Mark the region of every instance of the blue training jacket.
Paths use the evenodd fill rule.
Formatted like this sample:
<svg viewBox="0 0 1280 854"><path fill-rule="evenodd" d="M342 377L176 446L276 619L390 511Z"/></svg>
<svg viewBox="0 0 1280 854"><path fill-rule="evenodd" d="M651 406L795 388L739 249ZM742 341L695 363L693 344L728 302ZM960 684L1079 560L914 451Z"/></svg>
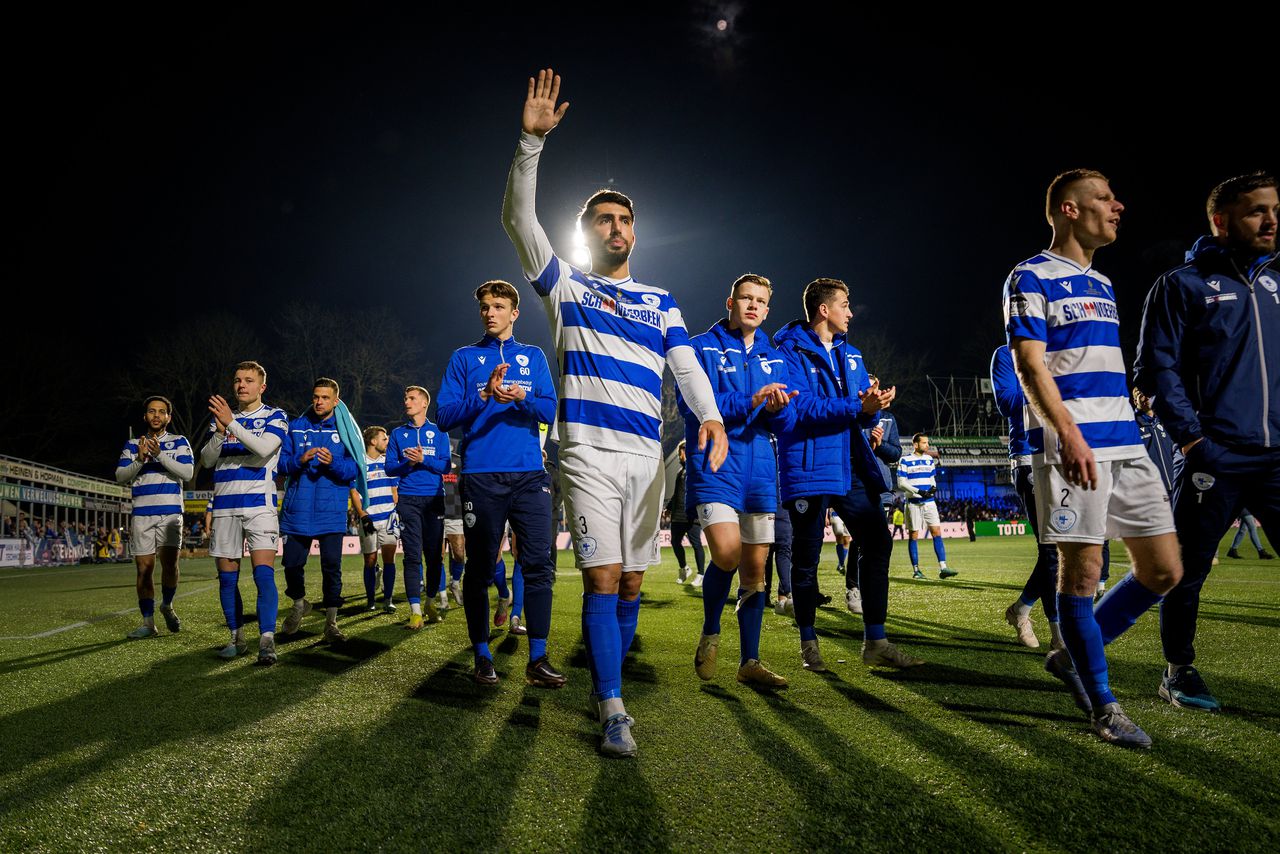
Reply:
<svg viewBox="0 0 1280 854"><path fill-rule="evenodd" d="M990 375L997 411L1008 420L1009 434L1009 457L1013 459L1019 457L1029 457L1033 452L1025 433L1024 410L1026 399L1016 372L1008 345L1002 345L993 352L990 368Z"/></svg>
<svg viewBox="0 0 1280 854"><path fill-rule="evenodd" d="M448 434L430 421L425 421L421 427L416 427L411 421L391 429L386 456L385 470L388 475L399 478L398 491L400 496L432 496L443 495L442 475L450 468L450 446ZM404 450L418 446L423 447L423 462L415 464L404 456Z"/></svg>
<svg viewBox="0 0 1280 854"><path fill-rule="evenodd" d="M785 360L763 331L757 330L750 352L744 349L741 332L728 329L728 319L722 319L705 332L690 339L695 355L710 380L729 440L729 455L717 473L708 466L706 451L696 448L700 424L677 389L677 403L686 425L686 508L691 519L698 504L724 503L741 513L774 513L777 507L777 463L769 435L792 425L796 416L790 404L776 413L769 413L763 404L753 407L751 401L756 391L771 383L788 383Z"/></svg>
<svg viewBox="0 0 1280 854"><path fill-rule="evenodd" d="M1213 444L1239 448L1272 448L1280 445L1280 273L1275 255L1241 259L1220 246L1214 238L1206 236L1196 242L1186 264L1161 275L1146 297L1134 381L1152 401L1157 414L1179 447L1203 436Z"/></svg>
<svg viewBox="0 0 1280 854"><path fill-rule="evenodd" d="M875 426L879 415L863 416L857 395L871 386L861 353L846 342L844 335L836 336L829 352L804 321L791 321L774 336L774 344L783 354L791 387L801 393L788 406L795 409L795 423L778 434L781 500L818 495L844 495L850 491L854 474L877 493L889 491L890 485L883 480L878 463L861 429Z"/></svg>
<svg viewBox="0 0 1280 854"><path fill-rule="evenodd" d="M552 424L556 414L557 398L545 354L539 347L520 343L513 337L503 341L487 335L474 344L457 349L450 358L438 396L437 417L440 428L446 432L461 427L465 433L458 449L462 459L462 474L543 471L539 423ZM479 392L486 387L493 369L503 363L509 364L503 383L520 385L526 392L525 400L508 404L482 399Z"/></svg>
<svg viewBox="0 0 1280 854"><path fill-rule="evenodd" d="M350 489L358 476L357 462L351 457L342 441L334 414L321 420L312 409L290 422L289 432L282 445L279 461L280 469L289 479L280 520L281 534L308 536L345 532L347 526L347 513ZM326 465L315 457L305 463L300 462L302 457L312 447L327 448L332 456L332 462Z"/></svg>

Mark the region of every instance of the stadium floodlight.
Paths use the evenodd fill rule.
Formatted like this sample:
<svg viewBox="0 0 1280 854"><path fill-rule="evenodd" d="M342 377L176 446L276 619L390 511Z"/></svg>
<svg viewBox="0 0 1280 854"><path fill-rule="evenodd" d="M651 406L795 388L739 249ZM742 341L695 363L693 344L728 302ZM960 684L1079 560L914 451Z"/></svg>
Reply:
<svg viewBox="0 0 1280 854"><path fill-rule="evenodd" d="M573 247L571 255L573 264L577 267L585 270L590 268L591 260L589 250L587 249L585 239L580 229L575 227L572 236L572 243Z"/></svg>

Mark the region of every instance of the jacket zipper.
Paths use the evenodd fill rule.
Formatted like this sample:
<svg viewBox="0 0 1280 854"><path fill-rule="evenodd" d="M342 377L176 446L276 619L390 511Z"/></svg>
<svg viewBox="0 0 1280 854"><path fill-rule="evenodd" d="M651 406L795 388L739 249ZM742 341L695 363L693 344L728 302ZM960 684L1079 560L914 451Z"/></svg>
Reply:
<svg viewBox="0 0 1280 854"><path fill-rule="evenodd" d="M1236 271L1245 281L1250 292L1250 297L1255 323L1262 389L1262 428L1264 443L1264 447L1271 448L1269 426L1269 386L1262 326L1260 313L1254 281L1266 267L1265 263L1259 266L1258 271L1252 279L1246 276L1240 269L1233 259L1232 264Z"/></svg>

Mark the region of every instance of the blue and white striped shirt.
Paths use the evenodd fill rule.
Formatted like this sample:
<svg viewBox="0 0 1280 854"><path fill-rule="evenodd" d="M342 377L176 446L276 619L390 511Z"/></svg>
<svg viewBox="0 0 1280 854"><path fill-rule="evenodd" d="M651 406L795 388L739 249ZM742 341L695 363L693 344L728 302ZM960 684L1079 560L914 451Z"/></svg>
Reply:
<svg viewBox="0 0 1280 854"><path fill-rule="evenodd" d="M504 225L519 254L523 270L546 305L557 350L561 381L558 421L561 442L632 453L661 460L661 390L664 367L670 367L684 399L699 423L722 420L710 383L694 355L680 309L668 291L627 279L615 280L576 269L556 256L533 211L537 163L544 140L523 132L509 176L504 208Z"/></svg>
<svg viewBox="0 0 1280 854"><path fill-rule="evenodd" d="M898 463L897 474L900 483L904 482L917 490L932 489L936 487L937 460L929 454L911 453L902 455ZM919 496L908 493L908 500L914 504L924 504L935 500L932 493L926 497Z"/></svg>
<svg viewBox="0 0 1280 854"><path fill-rule="evenodd" d="M1066 407L1098 461L1140 458L1145 452L1133 415L1120 343L1118 314L1111 280L1091 268L1082 268L1070 260L1046 251L1016 266L1004 286L1004 312L1008 339L1021 338L1046 342L1045 361ZM1035 459L1051 463L1060 463L1058 439L1053 429L1027 401L1024 410L1025 433Z"/></svg>
<svg viewBox="0 0 1280 854"><path fill-rule="evenodd" d="M674 298L664 290L627 279L617 281L580 271L554 256L532 285L542 295L553 325L561 376L559 421L564 441L658 457L661 453L661 410L662 378L668 349L690 343L686 328Z"/></svg>
<svg viewBox="0 0 1280 854"><path fill-rule="evenodd" d="M194 460L191 448L186 437L166 432L159 437L159 453L156 458L144 462L138 459L138 439L130 439L124 446L117 468L117 480L122 483L131 482L133 516L157 516L183 513L182 483L191 478L194 468Z"/></svg>
<svg viewBox="0 0 1280 854"><path fill-rule="evenodd" d="M366 458L368 489L368 502L364 509L379 529L385 529L387 520L395 508L393 490L399 483L398 479L386 473L385 455L381 455L374 459Z"/></svg>
<svg viewBox="0 0 1280 854"><path fill-rule="evenodd" d="M251 516L277 512L278 498L275 481L282 444L288 433L288 418L282 410L262 404L251 412L236 413L224 436L215 432L202 450L202 459L206 465L214 465L214 496L211 509L214 518L236 515Z"/></svg>

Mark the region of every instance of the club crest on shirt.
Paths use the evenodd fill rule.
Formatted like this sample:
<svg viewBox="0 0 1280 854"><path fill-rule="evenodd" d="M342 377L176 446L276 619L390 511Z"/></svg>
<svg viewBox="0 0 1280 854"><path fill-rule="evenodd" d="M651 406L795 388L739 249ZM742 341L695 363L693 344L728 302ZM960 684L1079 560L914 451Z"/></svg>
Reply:
<svg viewBox="0 0 1280 854"><path fill-rule="evenodd" d="M578 551L581 557L590 559L597 552L597 542L594 537L584 536L579 539L578 544Z"/></svg>
<svg viewBox="0 0 1280 854"><path fill-rule="evenodd" d="M427 431L426 436L428 440L433 440L436 434L435 431Z"/></svg>
<svg viewBox="0 0 1280 854"><path fill-rule="evenodd" d="M522 367L527 367L529 363L529 359L527 355L522 354L518 354L515 358L518 365Z"/></svg>
<svg viewBox="0 0 1280 854"><path fill-rule="evenodd" d="M642 294L641 299L645 304L651 307L656 308L660 307L661 303L661 297L655 294Z"/></svg>
<svg viewBox="0 0 1280 854"><path fill-rule="evenodd" d="M796 510L798 513L802 514L806 513L809 507L809 502L805 499L798 499L795 504Z"/></svg>
<svg viewBox="0 0 1280 854"><path fill-rule="evenodd" d="M1216 480L1213 476L1206 473L1198 472L1194 472L1191 478L1193 484L1199 491L1206 491L1213 487Z"/></svg>
<svg viewBox="0 0 1280 854"><path fill-rule="evenodd" d="M336 432L331 435L332 443L336 444L340 444L341 440L340 436Z"/></svg>
<svg viewBox="0 0 1280 854"><path fill-rule="evenodd" d="M1078 520L1078 515L1074 509L1060 507L1055 509L1051 515L1051 523L1054 529L1060 533L1066 533L1074 528Z"/></svg>
<svg viewBox="0 0 1280 854"><path fill-rule="evenodd" d="M857 357L851 354L847 356L849 368L852 372L857 369Z"/></svg>
<svg viewBox="0 0 1280 854"><path fill-rule="evenodd" d="M712 514L713 510L712 506L708 504L701 506L701 512L704 519L710 519Z"/></svg>
<svg viewBox="0 0 1280 854"><path fill-rule="evenodd" d="M175 442L167 442L162 446L167 450L172 450L175 446Z"/></svg>
<svg viewBox="0 0 1280 854"><path fill-rule="evenodd" d="M772 373L772 369L771 364L767 361L761 361L761 369L763 373L767 375Z"/></svg>
<svg viewBox="0 0 1280 854"><path fill-rule="evenodd" d="M1259 278L1258 283L1269 292L1273 294L1277 292L1278 286L1276 280L1272 277L1268 275L1264 275Z"/></svg>
<svg viewBox="0 0 1280 854"><path fill-rule="evenodd" d="M259 429L265 426L265 419L255 419L253 423L254 428Z"/></svg>

